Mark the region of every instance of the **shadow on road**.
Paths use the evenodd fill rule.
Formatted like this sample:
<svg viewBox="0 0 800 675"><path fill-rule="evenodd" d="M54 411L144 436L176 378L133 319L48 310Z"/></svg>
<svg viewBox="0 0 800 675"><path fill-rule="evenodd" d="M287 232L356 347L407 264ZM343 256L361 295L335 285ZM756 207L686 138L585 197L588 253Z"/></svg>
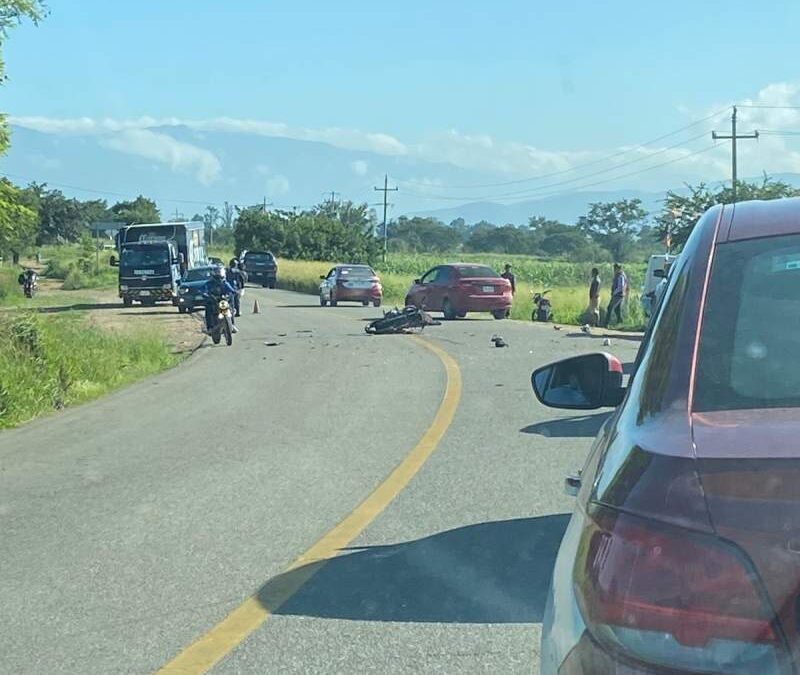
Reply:
<svg viewBox="0 0 800 675"><path fill-rule="evenodd" d="M591 415L583 415L576 417L556 419L529 425L520 429L521 433L541 435L547 437L565 438L574 437L595 437L602 425L611 414L610 411Z"/></svg>
<svg viewBox="0 0 800 675"><path fill-rule="evenodd" d="M40 307L36 308L38 312L47 314L52 313L59 313L71 311L93 310L114 309L122 309L123 305L120 303L77 303L72 305L66 305L46 307Z"/></svg>
<svg viewBox="0 0 800 675"><path fill-rule="evenodd" d="M258 600L275 614L375 621L465 623L528 623L541 621L556 553L569 519L567 513L540 517L490 522L462 527L404 543L354 549L326 562L316 562L290 571L267 582L258 593Z"/></svg>

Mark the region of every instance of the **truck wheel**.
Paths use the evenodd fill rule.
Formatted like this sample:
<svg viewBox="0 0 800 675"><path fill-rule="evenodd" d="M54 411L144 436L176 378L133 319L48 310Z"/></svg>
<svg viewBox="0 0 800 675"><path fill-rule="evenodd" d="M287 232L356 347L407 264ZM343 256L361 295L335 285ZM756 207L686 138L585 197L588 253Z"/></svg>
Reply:
<svg viewBox="0 0 800 675"><path fill-rule="evenodd" d="M268 288L274 290L276 287L276 281L270 281Z"/></svg>
<svg viewBox="0 0 800 675"><path fill-rule="evenodd" d="M123 307L131 307L133 303L132 299L128 297L126 297L122 298Z"/></svg>
<svg viewBox="0 0 800 675"><path fill-rule="evenodd" d="M184 314L187 312L187 308L184 306L180 306L179 305L178 310L180 314Z"/></svg>

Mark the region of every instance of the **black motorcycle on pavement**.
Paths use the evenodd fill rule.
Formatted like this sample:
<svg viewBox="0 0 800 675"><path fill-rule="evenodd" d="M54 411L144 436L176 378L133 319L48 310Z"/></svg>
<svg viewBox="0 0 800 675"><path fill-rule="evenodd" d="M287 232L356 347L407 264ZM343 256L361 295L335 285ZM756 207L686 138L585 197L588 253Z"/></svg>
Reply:
<svg viewBox="0 0 800 675"><path fill-rule="evenodd" d="M366 332L371 335L378 334L388 334L408 332L413 329L423 329L427 326L436 325L441 325L441 322L433 319L430 315L421 309L414 306L408 306L402 309L396 308L385 313L383 317L370 322L365 328Z"/></svg>

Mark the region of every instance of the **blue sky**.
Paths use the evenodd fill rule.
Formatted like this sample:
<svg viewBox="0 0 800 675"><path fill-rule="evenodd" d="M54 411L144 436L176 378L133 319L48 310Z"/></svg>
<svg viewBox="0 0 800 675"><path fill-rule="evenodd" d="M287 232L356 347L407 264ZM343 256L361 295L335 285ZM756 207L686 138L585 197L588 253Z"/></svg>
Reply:
<svg viewBox="0 0 800 675"><path fill-rule="evenodd" d="M155 118L258 120L303 130L351 133L344 145L351 148L353 134L380 134L426 156L511 178L569 165L664 134L727 104L750 99L795 103L798 82L800 3L748 3L677 0L662 2L519 1L287 2L184 0L128 2L49 0L50 15L39 27L23 26L12 33L5 49L9 80L2 90L2 109L16 118L127 120L144 116ZM722 148L695 174L722 179L725 155ZM778 145L750 149L759 171ZM776 124L745 112L744 123ZM649 181L675 179L656 170ZM800 129L800 120L782 118L779 122ZM790 170L795 165L783 163L768 170ZM709 124L727 124L722 116Z"/></svg>

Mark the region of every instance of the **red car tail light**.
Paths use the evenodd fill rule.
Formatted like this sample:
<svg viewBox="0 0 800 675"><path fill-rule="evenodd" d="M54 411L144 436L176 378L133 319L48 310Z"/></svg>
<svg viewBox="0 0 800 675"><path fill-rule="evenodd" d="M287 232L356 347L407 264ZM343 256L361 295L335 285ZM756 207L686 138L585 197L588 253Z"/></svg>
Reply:
<svg viewBox="0 0 800 675"><path fill-rule="evenodd" d="M598 641L625 649L635 657L662 665L701 670L720 666L720 662L754 661L761 663L759 672L775 672L783 643L774 619L774 614L747 559L737 550L714 537L660 524L654 521L598 507L583 535L574 573L576 595L587 626ZM732 668L724 672L740 672Z"/></svg>

